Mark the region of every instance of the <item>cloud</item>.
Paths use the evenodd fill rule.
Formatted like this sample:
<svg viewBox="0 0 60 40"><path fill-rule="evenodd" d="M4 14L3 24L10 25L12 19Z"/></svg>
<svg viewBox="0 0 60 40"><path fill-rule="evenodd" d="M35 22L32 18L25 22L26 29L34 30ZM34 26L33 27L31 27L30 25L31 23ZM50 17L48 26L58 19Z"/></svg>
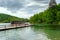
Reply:
<svg viewBox="0 0 60 40"><path fill-rule="evenodd" d="M56 0L57 4L59 4L60 2L60 0Z"/></svg>
<svg viewBox="0 0 60 40"><path fill-rule="evenodd" d="M48 4L50 0L0 0L0 13L4 13L15 16L19 17L28 18L36 13L38 13L45 10L48 6ZM58 4L60 1L59 0L56 0ZM2 12L2 10L3 10L3 11Z"/></svg>
<svg viewBox="0 0 60 40"><path fill-rule="evenodd" d="M4 7L11 11L15 11L18 10L23 7L23 3L22 5L21 0L0 0L0 7Z"/></svg>
<svg viewBox="0 0 60 40"><path fill-rule="evenodd" d="M49 0L34 0L35 2L40 3L48 4L49 2Z"/></svg>
<svg viewBox="0 0 60 40"><path fill-rule="evenodd" d="M39 8L40 6L38 5L38 6L36 6L38 2L44 3L44 4L48 2L47 0L45 2L44 0L29 0L29 1L28 0L0 0L0 7L4 7L13 12L18 11L20 9L24 8L24 7L28 7L28 8L34 7L34 8ZM28 5L31 4L30 7ZM35 3L34 2L35 2ZM36 5L35 5L36 4ZM43 5L43 4L42 5ZM26 6L25 5L26 5ZM33 6L32 6L33 5ZM36 7L35 6L36 6ZM38 6L39 6L39 7Z"/></svg>

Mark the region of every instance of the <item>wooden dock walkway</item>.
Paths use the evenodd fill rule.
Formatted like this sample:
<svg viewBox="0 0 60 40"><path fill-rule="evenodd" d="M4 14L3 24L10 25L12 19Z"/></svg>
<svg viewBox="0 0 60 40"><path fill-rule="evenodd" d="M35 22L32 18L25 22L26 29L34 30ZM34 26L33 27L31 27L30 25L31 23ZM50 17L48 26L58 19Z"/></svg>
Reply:
<svg viewBox="0 0 60 40"><path fill-rule="evenodd" d="M26 27L32 26L33 25L28 25L16 26L12 26L0 25L1 27L0 26L0 31L8 30L13 29L21 28ZM3 26L3 27L2 28L2 26Z"/></svg>

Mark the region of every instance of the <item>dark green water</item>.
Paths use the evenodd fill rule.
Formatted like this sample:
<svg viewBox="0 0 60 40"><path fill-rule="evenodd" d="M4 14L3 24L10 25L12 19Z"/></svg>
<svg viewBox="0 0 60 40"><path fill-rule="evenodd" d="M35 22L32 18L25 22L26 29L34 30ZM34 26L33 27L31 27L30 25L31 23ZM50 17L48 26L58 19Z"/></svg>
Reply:
<svg viewBox="0 0 60 40"><path fill-rule="evenodd" d="M8 30L4 31L0 31L0 40L60 40L60 30L54 30L41 28L36 26L37 27L28 27L16 29Z"/></svg>

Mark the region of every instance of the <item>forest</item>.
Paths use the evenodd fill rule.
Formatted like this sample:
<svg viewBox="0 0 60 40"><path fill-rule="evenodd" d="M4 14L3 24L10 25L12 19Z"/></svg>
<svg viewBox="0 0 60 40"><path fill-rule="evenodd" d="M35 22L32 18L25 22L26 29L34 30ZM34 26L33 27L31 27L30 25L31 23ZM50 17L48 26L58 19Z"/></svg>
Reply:
<svg viewBox="0 0 60 40"><path fill-rule="evenodd" d="M42 12L38 13L33 16L30 17L30 22L34 24L60 24L60 4L56 5L55 5L51 7L48 7L47 9Z"/></svg>
<svg viewBox="0 0 60 40"><path fill-rule="evenodd" d="M9 23L13 21L21 21L28 22L28 19L20 18L13 16L7 14L1 13L0 14L0 23Z"/></svg>

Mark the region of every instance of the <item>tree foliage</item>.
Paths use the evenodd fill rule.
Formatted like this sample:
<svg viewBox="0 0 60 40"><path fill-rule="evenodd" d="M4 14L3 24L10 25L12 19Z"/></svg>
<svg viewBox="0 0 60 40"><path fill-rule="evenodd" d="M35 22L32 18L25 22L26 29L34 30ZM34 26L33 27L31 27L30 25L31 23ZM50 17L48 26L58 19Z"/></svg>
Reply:
<svg viewBox="0 0 60 40"><path fill-rule="evenodd" d="M0 13L0 23L8 23L14 21L26 21L24 22L30 21L28 19L20 18L13 16L8 15L6 14Z"/></svg>
<svg viewBox="0 0 60 40"><path fill-rule="evenodd" d="M53 6L45 10L44 12L40 12L39 14L35 14L34 16L30 17L30 22L32 23L36 23L43 24L41 23L52 24L60 24L60 4Z"/></svg>

